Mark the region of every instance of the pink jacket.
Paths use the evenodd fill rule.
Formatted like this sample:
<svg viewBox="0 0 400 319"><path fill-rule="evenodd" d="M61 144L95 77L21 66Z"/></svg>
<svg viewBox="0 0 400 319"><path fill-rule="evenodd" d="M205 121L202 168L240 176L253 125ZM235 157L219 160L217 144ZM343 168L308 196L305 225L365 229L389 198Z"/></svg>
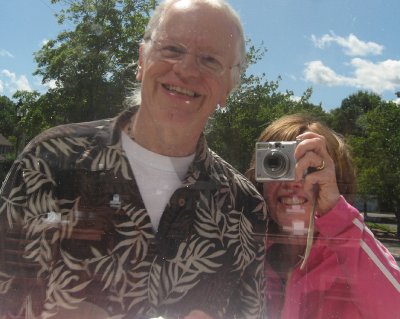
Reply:
<svg viewBox="0 0 400 319"><path fill-rule="evenodd" d="M343 196L333 210L321 217L316 217L315 225L319 233L315 241L305 268L301 271L299 266L294 269L286 285L286 291L277 275L270 266L266 264L266 294L268 319L328 319L332 318L343 319L396 319L400 319L400 270L391 254L373 235L363 221L362 217L357 210L345 201Z"/></svg>

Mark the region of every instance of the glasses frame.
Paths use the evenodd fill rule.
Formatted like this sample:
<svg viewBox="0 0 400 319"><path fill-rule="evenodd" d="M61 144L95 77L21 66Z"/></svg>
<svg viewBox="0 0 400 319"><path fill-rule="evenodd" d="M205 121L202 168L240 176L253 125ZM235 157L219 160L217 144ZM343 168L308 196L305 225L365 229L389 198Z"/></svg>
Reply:
<svg viewBox="0 0 400 319"><path fill-rule="evenodd" d="M196 64L198 68L202 73L209 74L213 76L220 76L224 74L227 70L231 71L234 67L240 67L241 64L239 63L229 66L225 65L218 55L205 52L190 52L187 46L181 43L166 39L160 40L155 40L151 38L148 38L143 40L146 42L150 42L154 44L153 48L157 51L159 59L173 64L179 63L183 61L186 55L191 55L195 57ZM216 60L216 65L214 68L212 65L212 60ZM208 66L207 61L210 61ZM219 63L220 67L217 66Z"/></svg>

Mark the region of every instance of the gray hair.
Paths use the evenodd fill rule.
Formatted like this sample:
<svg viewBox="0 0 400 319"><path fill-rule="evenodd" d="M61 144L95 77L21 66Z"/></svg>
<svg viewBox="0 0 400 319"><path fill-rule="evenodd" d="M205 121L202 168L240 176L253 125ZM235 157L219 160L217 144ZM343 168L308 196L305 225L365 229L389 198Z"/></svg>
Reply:
<svg viewBox="0 0 400 319"><path fill-rule="evenodd" d="M239 85L240 77L242 73L247 67L245 40L243 28L238 13L224 0L191 0L194 2L199 2L207 4L214 8L224 11L234 24L238 34L240 50L238 67L232 68L231 73L233 86L230 91L232 91ZM164 18L169 8L174 4L183 0L165 0L156 7L146 27L143 39L144 43L147 43L153 37ZM128 97L129 101L137 105L140 104L141 100L140 87L133 92L132 96Z"/></svg>

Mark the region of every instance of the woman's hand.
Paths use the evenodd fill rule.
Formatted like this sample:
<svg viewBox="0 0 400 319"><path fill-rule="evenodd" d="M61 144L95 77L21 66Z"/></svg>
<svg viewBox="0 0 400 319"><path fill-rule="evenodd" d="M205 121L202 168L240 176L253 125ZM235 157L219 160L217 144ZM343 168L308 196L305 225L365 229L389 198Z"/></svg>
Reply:
<svg viewBox="0 0 400 319"><path fill-rule="evenodd" d="M304 191L311 194L317 188L316 201L316 209L319 214L322 215L330 211L335 206L339 199L340 195L336 179L335 164L329 154L326 147L326 142L324 137L315 133L307 132L297 136L297 139L301 141L296 148L294 155L297 161L296 168L296 180L298 181L302 180L304 184ZM311 168L311 171L305 175L305 172ZM315 189L315 185L319 186Z"/></svg>

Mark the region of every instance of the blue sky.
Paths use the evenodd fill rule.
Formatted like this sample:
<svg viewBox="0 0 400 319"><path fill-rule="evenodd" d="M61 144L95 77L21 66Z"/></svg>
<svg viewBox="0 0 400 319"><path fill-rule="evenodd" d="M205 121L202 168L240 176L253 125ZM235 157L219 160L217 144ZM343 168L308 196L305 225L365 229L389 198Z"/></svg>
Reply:
<svg viewBox="0 0 400 319"><path fill-rule="evenodd" d="M239 12L247 36L257 46L264 46L268 51L257 65L251 67L250 72L258 74L265 73L268 80L275 80L282 76L279 87L281 91L292 90L296 96L300 96L309 86L313 88L312 103L321 103L326 110L338 107L343 99L361 89L375 92L388 100L396 100L395 92L400 90L400 22L399 17L400 1L396 0L230 0L231 5ZM55 38L60 31L71 26L58 26L54 14L59 8L50 4L50 0L0 0L0 95L11 96L18 89L37 90L41 92L47 89L40 84L40 78L34 78L32 74L36 68L32 53L39 50L44 41Z"/></svg>

